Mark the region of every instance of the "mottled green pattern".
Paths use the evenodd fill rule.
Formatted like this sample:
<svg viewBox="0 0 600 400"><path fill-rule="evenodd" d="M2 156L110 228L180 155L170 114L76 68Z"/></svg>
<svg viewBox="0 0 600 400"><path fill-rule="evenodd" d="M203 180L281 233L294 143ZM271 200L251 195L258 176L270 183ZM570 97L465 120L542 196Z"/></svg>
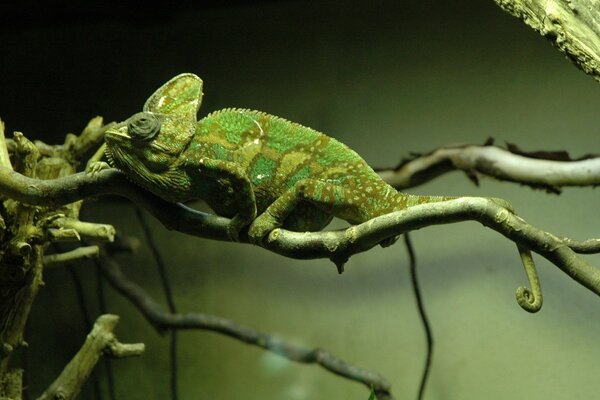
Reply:
<svg viewBox="0 0 600 400"><path fill-rule="evenodd" d="M107 153L113 165L125 171L132 180L157 195L171 201L183 201L194 198L204 199L218 214L232 217L229 233L232 239L237 239L240 232L247 227L250 241L259 242L270 231L279 226L300 230L320 230L335 216L355 224L418 203L448 200L446 197L420 197L399 193L380 179L359 155L342 143L310 128L258 111L231 108L214 112L197 122L196 115L202 99L202 81L194 74L182 74L172 79L156 91L145 104L144 111L161 122L161 130L157 137L144 141L131 136L125 124L106 132Z"/></svg>

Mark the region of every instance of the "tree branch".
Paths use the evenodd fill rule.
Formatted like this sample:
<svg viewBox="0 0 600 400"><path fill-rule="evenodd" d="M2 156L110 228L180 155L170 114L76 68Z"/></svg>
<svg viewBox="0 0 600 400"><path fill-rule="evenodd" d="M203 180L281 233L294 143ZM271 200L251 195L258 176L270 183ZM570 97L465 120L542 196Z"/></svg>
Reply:
<svg viewBox="0 0 600 400"><path fill-rule="evenodd" d="M490 145L466 145L440 148L408 160L404 160L396 167L389 169L376 169L384 180L399 190L420 185L450 171L459 170L465 172L470 179L478 185L478 174L494 178L498 180L514 182L529 186L533 188L541 188L553 193L560 193L561 187L574 186L593 186L600 185L600 157L592 156L586 156L580 159L571 159L566 152L524 152L518 149L515 145L509 144L507 149Z"/></svg>
<svg viewBox="0 0 600 400"><path fill-rule="evenodd" d="M43 264L46 269L51 267L60 266L66 264L75 262L80 260L98 257L99 253L99 248L96 244L91 246L79 247L73 250L61 253L46 255L43 256Z"/></svg>
<svg viewBox="0 0 600 400"><path fill-rule="evenodd" d="M263 247L278 254L299 259L330 258L338 267L345 263L351 255L368 250L388 238L425 226L475 220L493 229L519 245L543 256L585 287L600 295L600 271L578 256L568 245L578 242L565 241L550 233L534 227L495 202L485 198L471 197L462 197L455 200L419 205L375 218L359 225L352 226L345 230L301 233L278 229L273 230L265 240ZM128 198L149 211L168 228L191 235L219 240L228 240L227 229L230 219L200 212L181 204L168 203L128 182L122 173L113 169L104 170L94 175L82 173L52 180L38 180L29 178L4 168L0 168L0 192L23 202L36 204L70 202L94 195L107 194L118 194ZM241 235L241 241L248 242L246 235Z"/></svg>
<svg viewBox="0 0 600 400"><path fill-rule="evenodd" d="M579 68L600 82L600 6L597 0L493 0L503 9L524 22L549 40Z"/></svg>
<svg viewBox="0 0 600 400"><path fill-rule="evenodd" d="M261 332L227 319L201 313L171 313L166 311L147 294L140 286L126 278L115 260L106 254L102 254L99 260L102 272L109 282L116 290L133 303L152 325L158 330L173 329L192 329L213 331L277 354L294 362L310 364L317 364L329 371L344 378L359 382L369 387L373 385L379 400L392 400L389 381L379 374L351 365L333 355L323 348L309 348L289 343L269 334Z"/></svg>
<svg viewBox="0 0 600 400"><path fill-rule="evenodd" d="M102 354L107 354L116 358L141 355L144 350L144 343L130 344L123 344L118 341L112 332L118 321L119 317L115 315L106 314L99 317L96 321L92 330L88 335L83 345L78 352L64 369L60 375L37 400L56 400L54 399L66 400L75 399L79 393L85 381L86 381Z"/></svg>

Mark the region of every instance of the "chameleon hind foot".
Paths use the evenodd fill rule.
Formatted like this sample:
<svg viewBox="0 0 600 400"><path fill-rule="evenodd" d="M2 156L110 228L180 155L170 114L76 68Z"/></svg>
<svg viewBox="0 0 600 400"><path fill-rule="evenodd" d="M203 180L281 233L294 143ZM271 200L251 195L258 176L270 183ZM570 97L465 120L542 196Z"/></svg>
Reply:
<svg viewBox="0 0 600 400"><path fill-rule="evenodd" d="M258 245L262 245L265 237L273 230L281 226L281 222L267 211L257 217L250 225L248 233L249 241L253 244Z"/></svg>
<svg viewBox="0 0 600 400"><path fill-rule="evenodd" d="M111 166L107 163L103 161L96 161L89 163L86 167L85 172L88 174L94 175L101 171L105 169L109 169L110 167Z"/></svg>

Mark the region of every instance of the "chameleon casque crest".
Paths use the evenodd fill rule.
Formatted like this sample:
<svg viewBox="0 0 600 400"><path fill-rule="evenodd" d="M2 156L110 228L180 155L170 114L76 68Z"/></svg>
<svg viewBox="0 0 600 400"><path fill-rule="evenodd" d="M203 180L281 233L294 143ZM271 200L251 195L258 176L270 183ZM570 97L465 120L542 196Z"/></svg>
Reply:
<svg viewBox="0 0 600 400"><path fill-rule="evenodd" d="M201 198L219 215L232 218L228 231L231 239L238 240L240 232L247 227L249 240L258 244L273 229L280 227L296 231L319 231L335 216L354 224L363 222L375 217L421 203L448 200L452 197L418 196L401 193L383 181L357 153L338 141L312 129L260 111L231 108L214 112L199 120L196 116L202 100L202 80L194 74L184 73L173 78L157 90L146 102L142 111L106 133L107 156L111 165L124 171L131 180L165 200L179 202Z"/></svg>

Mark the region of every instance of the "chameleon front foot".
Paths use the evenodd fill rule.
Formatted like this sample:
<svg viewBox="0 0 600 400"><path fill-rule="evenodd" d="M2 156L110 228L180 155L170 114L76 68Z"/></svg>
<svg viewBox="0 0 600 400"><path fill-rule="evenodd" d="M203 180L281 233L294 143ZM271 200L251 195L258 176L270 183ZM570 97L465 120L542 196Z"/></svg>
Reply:
<svg viewBox="0 0 600 400"><path fill-rule="evenodd" d="M250 225L248 233L249 241L253 244L257 245L262 246L265 237L267 237L270 232L277 228L281 226L281 224L276 217L273 217L270 213L266 212L256 218Z"/></svg>
<svg viewBox="0 0 600 400"><path fill-rule="evenodd" d="M85 172L89 174L94 175L103 170L106 169L110 168L109 164L103 161L93 161L86 166Z"/></svg>

